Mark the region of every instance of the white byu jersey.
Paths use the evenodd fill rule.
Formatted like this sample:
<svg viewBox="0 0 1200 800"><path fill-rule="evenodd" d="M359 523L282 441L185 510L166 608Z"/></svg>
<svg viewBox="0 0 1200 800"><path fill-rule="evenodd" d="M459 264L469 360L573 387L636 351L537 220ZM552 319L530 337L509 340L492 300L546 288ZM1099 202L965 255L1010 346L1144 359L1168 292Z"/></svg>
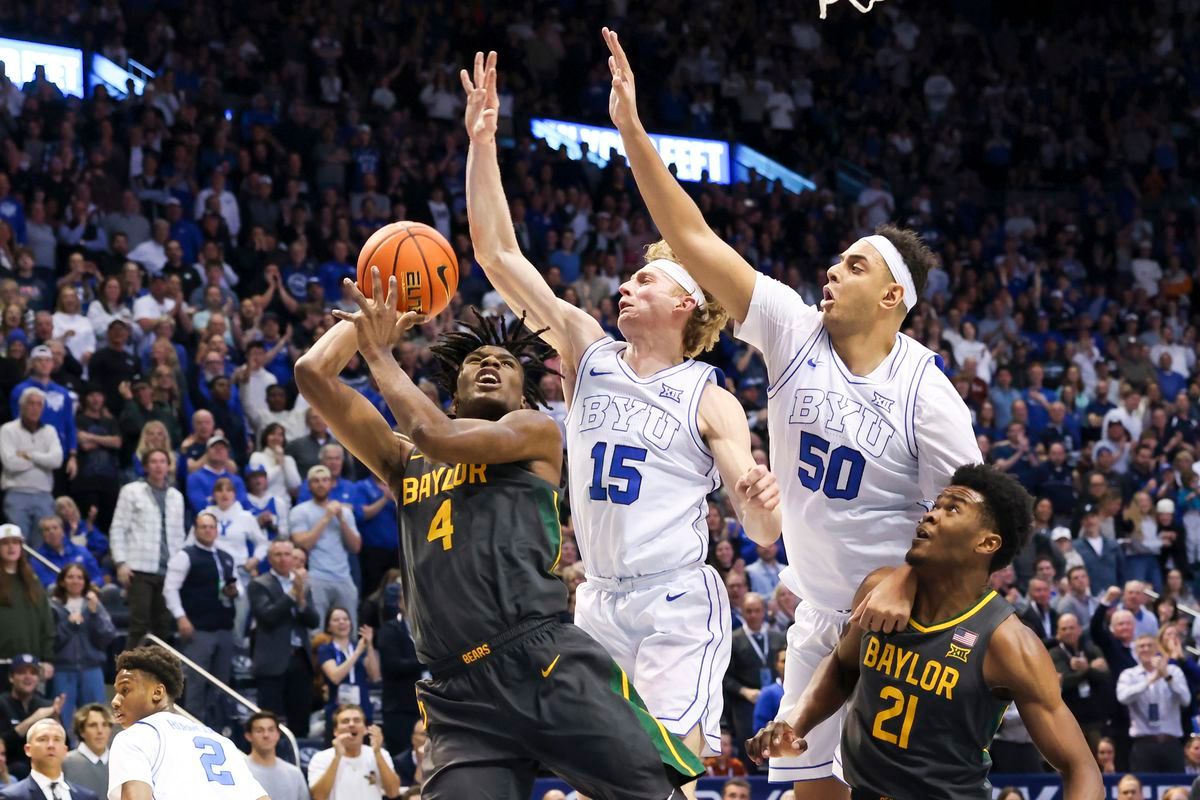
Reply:
<svg viewBox="0 0 1200 800"><path fill-rule="evenodd" d="M256 800L267 794L249 770L244 756L229 739L179 714L163 711L150 715L118 733L110 746L108 800L120 800L123 784L130 781L141 781L152 786L154 800Z"/></svg>
<svg viewBox="0 0 1200 800"><path fill-rule="evenodd" d="M581 557L589 575L607 578L630 578L661 573L704 560L707 555L706 496L721 483L712 456L696 425L700 398L707 384L715 380L715 367L690 360L640 379L621 357L628 344L605 337L589 346L580 361L567 423L569 449L569 485L572 517Z"/></svg>
<svg viewBox="0 0 1200 800"><path fill-rule="evenodd" d="M814 607L848 611L858 585L875 568L900 564L915 534L915 526L960 465L982 461L965 404L940 369L936 354L909 337L899 333L891 352L869 376L854 376L833 350L820 311L782 283L759 274L745 321L734 330L738 337L763 352L771 383L767 391L771 466L781 488L784 541L791 566L780 576L786 585Z"/></svg>

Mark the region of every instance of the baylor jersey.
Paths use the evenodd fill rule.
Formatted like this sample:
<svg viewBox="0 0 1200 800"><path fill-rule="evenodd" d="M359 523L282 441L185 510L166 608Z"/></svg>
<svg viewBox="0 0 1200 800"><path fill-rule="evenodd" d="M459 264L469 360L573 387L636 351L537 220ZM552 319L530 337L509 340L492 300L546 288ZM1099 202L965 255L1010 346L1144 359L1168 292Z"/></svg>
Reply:
<svg viewBox="0 0 1200 800"><path fill-rule="evenodd" d="M986 751L1008 704L994 697L983 679L983 661L992 633L1013 611L1011 604L991 591L969 611L949 621L925 627L913 621L904 632L889 634L866 633L861 643L859 680L849 705L842 736L841 753L844 778L859 794L904 800L990 800L992 793L987 777L991 761Z"/></svg>
<svg viewBox="0 0 1200 800"><path fill-rule="evenodd" d="M398 502L401 554L407 618L411 627L418 657L425 664L461 654L520 623L539 618L555 618L567 611L567 588L553 573L560 555L561 535L558 518L557 488L516 464L436 464L415 451L406 465L400 484L392 487Z"/></svg>

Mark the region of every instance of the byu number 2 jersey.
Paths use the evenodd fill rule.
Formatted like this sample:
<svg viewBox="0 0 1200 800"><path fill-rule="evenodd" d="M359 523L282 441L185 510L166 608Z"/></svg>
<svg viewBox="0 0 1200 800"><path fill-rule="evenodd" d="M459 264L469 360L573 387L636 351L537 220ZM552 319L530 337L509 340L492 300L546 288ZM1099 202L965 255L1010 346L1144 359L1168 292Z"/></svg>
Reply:
<svg viewBox="0 0 1200 800"><path fill-rule="evenodd" d="M589 346L580 360L567 423L569 448L569 484L572 516L580 553L589 575L608 578L630 578L661 573L690 564L703 562L707 555L706 496L721 483L711 453L699 434L697 421L700 399L706 385L716 379L713 366L689 360L646 377L638 377L620 356L628 345L606 337Z"/></svg>
<svg viewBox="0 0 1200 800"><path fill-rule="evenodd" d="M915 533L916 524L959 466L982 461L967 408L937 364L935 353L901 333L888 356L869 376L853 375L833 350L821 313L784 284L759 274L745 321L735 329L736 336L763 352L771 384L767 391L771 467L781 488L784 542L792 564L780 578L805 601L821 609L848 610L858 585L874 569L901 563Z"/></svg>
<svg viewBox="0 0 1200 800"><path fill-rule="evenodd" d="M179 714L163 711L151 715L119 732L110 746L108 800L120 800L123 783L131 781L145 782L152 787L154 800L256 800L267 795L246 764L246 758L229 739Z"/></svg>

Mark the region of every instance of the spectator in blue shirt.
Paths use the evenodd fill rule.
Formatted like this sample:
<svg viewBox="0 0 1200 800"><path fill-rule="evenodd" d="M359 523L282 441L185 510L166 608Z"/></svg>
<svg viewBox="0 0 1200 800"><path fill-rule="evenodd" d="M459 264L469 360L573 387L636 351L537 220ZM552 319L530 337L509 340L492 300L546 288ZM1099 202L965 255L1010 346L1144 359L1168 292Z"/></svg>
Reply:
<svg viewBox="0 0 1200 800"><path fill-rule="evenodd" d="M330 259L321 265L318 273L327 299L333 300L341 296L341 288L343 279L347 277L355 279L357 275L357 265L350 261L350 253L348 245L344 240L339 239L334 242Z"/></svg>
<svg viewBox="0 0 1200 800"><path fill-rule="evenodd" d="M324 678L328 692L328 700L325 706L326 740L331 740L333 729L333 712L339 705L348 704L360 705L368 725L372 720L372 705L368 692L369 682L378 682L381 677L378 651L373 646L373 627L365 625L359 626L357 642L352 644L353 623L349 611L341 606L333 606L328 611L325 620L325 632L331 640L317 648L316 660Z"/></svg>
<svg viewBox="0 0 1200 800"><path fill-rule="evenodd" d="M786 655L786 649L780 651L776 654L775 667L776 678L772 684L762 688L753 710L753 730L760 731L776 718L783 695L783 680Z"/></svg>
<svg viewBox="0 0 1200 800"><path fill-rule="evenodd" d="M229 459L230 449L229 440L219 435L207 439L204 464L188 476L186 486L186 495L189 507L194 514L212 504L212 491L217 480L222 477L228 477L233 483L238 501L244 506L247 500L245 485L242 479L237 473L237 465Z"/></svg>
<svg viewBox="0 0 1200 800"><path fill-rule="evenodd" d="M63 523L65 537L74 545L85 547L99 563L103 564L109 556L109 544L107 536L94 523L99 511L98 507L92 506L87 519L83 519L79 508L74 499L64 494L55 500L55 512Z"/></svg>
<svg viewBox="0 0 1200 800"><path fill-rule="evenodd" d="M43 517L39 522L39 529L44 542L36 551L56 566L61 571L67 564L78 563L85 569L91 582L99 586L104 584L105 576L99 564L87 548L75 544L66 538L62 522L57 516ZM57 574L37 559L30 560L40 581L48 587L55 583Z"/></svg>
<svg viewBox="0 0 1200 800"><path fill-rule="evenodd" d="M45 404L39 423L52 426L58 434L64 457L67 477L73 479L76 469L77 429L72 399L67 389L50 379L53 368L53 354L49 347L41 345L33 348L30 354L30 377L18 384L10 394L10 410L13 419L19 416L18 400L24 390L34 386L45 393Z"/></svg>
<svg viewBox="0 0 1200 800"><path fill-rule="evenodd" d="M362 569L362 582L365 587L376 587L389 567L398 563L398 529L396 500L387 483L380 480L373 474L352 484L354 491L352 504L356 521L363 543L359 556Z"/></svg>
<svg viewBox="0 0 1200 800"><path fill-rule="evenodd" d="M166 214L170 227L169 237L178 243L182 251L183 261L186 265L194 263L204 240L199 227L183 213L182 201L176 197L170 197L166 202Z"/></svg>
<svg viewBox="0 0 1200 800"><path fill-rule="evenodd" d="M26 225L24 209L20 198L12 194L10 179L6 173L0 171L0 219L8 223L18 244L24 244L26 240Z"/></svg>
<svg viewBox="0 0 1200 800"><path fill-rule="evenodd" d="M558 267L564 283L569 284L579 279L581 272L581 257L575 250L575 235L572 230L568 229L561 234L561 243L558 242L558 235L556 231L549 231L547 235L547 247L551 250L548 260L550 265Z"/></svg>

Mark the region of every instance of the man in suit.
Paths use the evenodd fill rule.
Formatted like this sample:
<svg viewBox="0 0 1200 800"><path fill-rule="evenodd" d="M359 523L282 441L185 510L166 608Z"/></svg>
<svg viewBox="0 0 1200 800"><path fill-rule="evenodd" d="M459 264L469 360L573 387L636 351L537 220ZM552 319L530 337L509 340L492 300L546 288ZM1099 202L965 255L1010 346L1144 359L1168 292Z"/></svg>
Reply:
<svg viewBox="0 0 1200 800"><path fill-rule="evenodd" d="M410 630L403 614L401 585L393 582L384 590L380 624L375 637L382 673L382 705L385 742L389 752L398 753L407 746L415 724L421 719L416 698L415 683L421 678L425 668L418 660ZM374 624L373 620L365 624Z"/></svg>
<svg viewBox="0 0 1200 800"><path fill-rule="evenodd" d="M394 757L393 761L395 769L401 780L402 785L407 786L421 785L425 778L424 772L427 735L424 722L418 719L411 728L408 748Z"/></svg>
<svg viewBox="0 0 1200 800"><path fill-rule="evenodd" d="M770 686L776 677L772 669L777 652L786 648L786 639L784 635L769 629L767 625L765 604L761 595L749 591L742 601L743 626L734 632L731 642L731 660L724 679L726 709L730 710L734 725L735 741L743 743L754 734L753 719L754 708L763 687Z"/></svg>
<svg viewBox="0 0 1200 800"><path fill-rule="evenodd" d="M1021 621L1032 630L1043 642L1048 648L1054 645L1058 617L1058 613L1051 605L1051 587L1044 579L1035 577L1029 580L1027 595L1028 599L1028 605L1020 614Z"/></svg>
<svg viewBox="0 0 1200 800"><path fill-rule="evenodd" d="M307 630L319 627L322 622L316 612L306 570L295 566L295 547L289 539L275 539L268 548L269 572L254 579L249 586L250 610L257 624L252 651L252 671L257 683L259 706L285 716L288 726L298 739L308 736L308 720L312 705L312 668L307 649Z"/></svg>
<svg viewBox="0 0 1200 800"><path fill-rule="evenodd" d="M17 783L0 789L0 800L98 800L97 795L85 786L68 781L63 774L62 765L68 751L65 728L54 718L45 718L34 723L28 730L24 751L32 765L30 775Z"/></svg>

